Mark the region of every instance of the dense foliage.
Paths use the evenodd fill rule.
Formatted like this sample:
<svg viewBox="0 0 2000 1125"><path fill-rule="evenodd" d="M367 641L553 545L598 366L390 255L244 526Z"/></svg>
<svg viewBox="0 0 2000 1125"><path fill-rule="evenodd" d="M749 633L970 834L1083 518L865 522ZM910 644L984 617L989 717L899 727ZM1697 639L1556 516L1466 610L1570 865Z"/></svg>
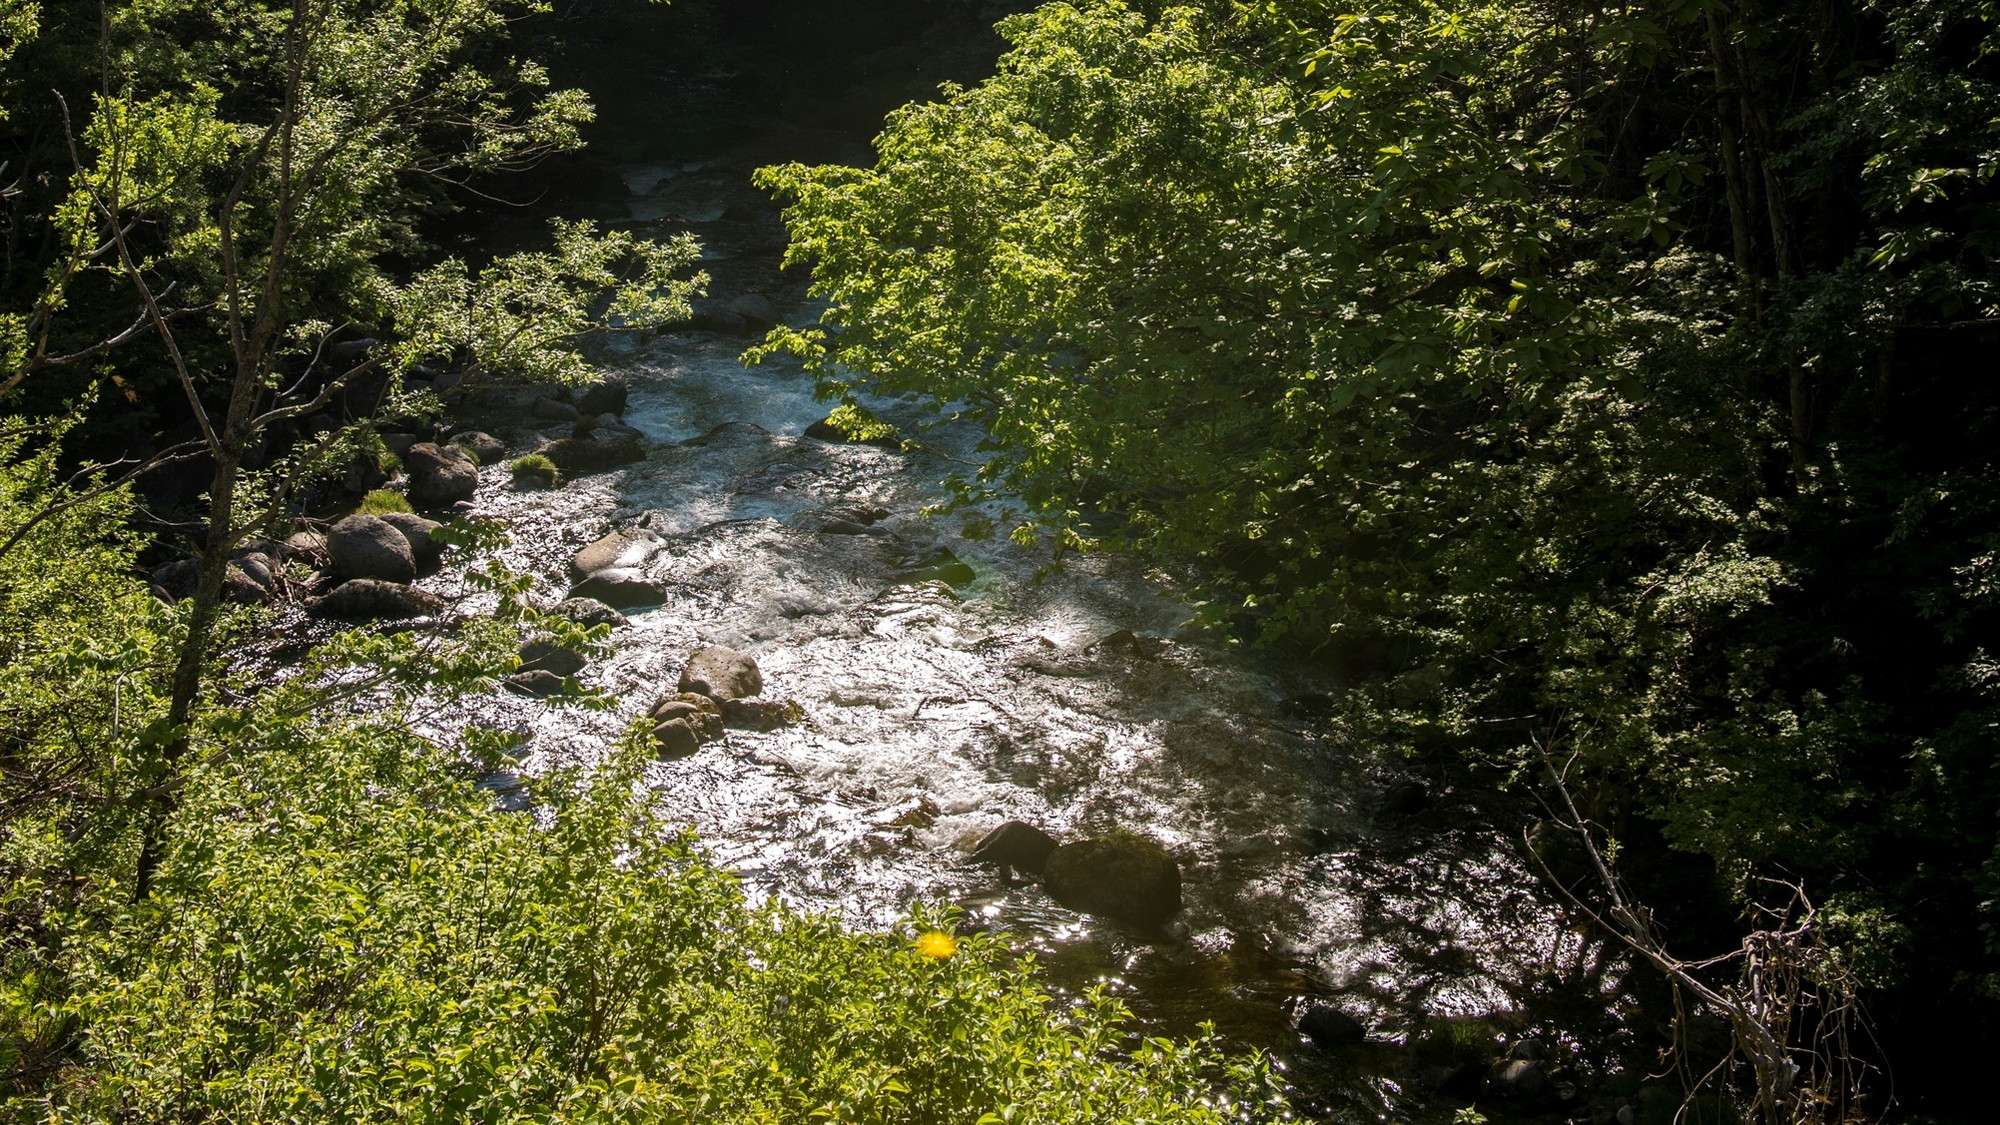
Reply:
<svg viewBox="0 0 2000 1125"><path fill-rule="evenodd" d="M965 503L1010 494L1029 504L1013 534L1070 548L1122 544L1197 565L1220 592L1217 614L1333 661L1356 679L1355 707L1372 730L1543 776L1556 764L1586 810L1664 882L1696 855L1741 905L1787 879L1828 902L1845 961L1926 998L1896 1034L1928 1035L1936 1001L1977 1013L2000 997L2000 843L1993 808L1995 484L1994 305L2000 24L1992 5L1958 0L1810 5L1704 0L1629 4L1278 0L1228 4L1053 3L1004 25L1014 47L994 79L893 117L873 168L767 168L826 312L765 345L803 355L830 396L899 395L990 429L992 456L959 486ZM1677 892L1662 908L1684 941L1732 940L1723 899Z"/></svg>

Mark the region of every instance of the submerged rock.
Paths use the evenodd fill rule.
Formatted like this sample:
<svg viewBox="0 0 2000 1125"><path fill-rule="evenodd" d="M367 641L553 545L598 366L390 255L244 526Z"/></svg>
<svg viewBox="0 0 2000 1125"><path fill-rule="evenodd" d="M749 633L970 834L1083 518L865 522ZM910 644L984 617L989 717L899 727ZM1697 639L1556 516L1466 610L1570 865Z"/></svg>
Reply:
<svg viewBox="0 0 2000 1125"><path fill-rule="evenodd" d="M409 540L399 528L376 516L354 514L337 521L327 532L326 541L334 576L343 579L377 579L395 583L407 583L416 576L416 564Z"/></svg>
<svg viewBox="0 0 2000 1125"><path fill-rule="evenodd" d="M629 619L606 603L589 597L570 597L554 606L550 612L585 626L608 625L615 627L629 624Z"/></svg>
<svg viewBox="0 0 2000 1125"><path fill-rule="evenodd" d="M623 529L607 534L578 551L571 563L572 573L579 577L614 568L630 569L642 566L661 550L658 537L649 532L638 529Z"/></svg>
<svg viewBox="0 0 2000 1125"><path fill-rule="evenodd" d="M569 592L569 599L590 599L610 607L621 609L647 605L657 605L665 601L666 591L662 585L648 579L637 569L613 568L596 572L576 584Z"/></svg>
<svg viewBox="0 0 2000 1125"><path fill-rule="evenodd" d="M1164 923L1181 909L1181 876L1178 864L1159 843L1127 832L1059 846L1047 856L1044 873L1046 889L1057 902L1074 910L1115 919L1143 928L1154 928Z"/></svg>
<svg viewBox="0 0 2000 1125"><path fill-rule="evenodd" d="M535 640L522 645L518 651L523 672L545 671L560 677L573 676L582 670L588 663L587 658L574 650L547 640Z"/></svg>
<svg viewBox="0 0 2000 1125"><path fill-rule="evenodd" d="M1003 879L1011 880L1013 870L1041 876L1049 856L1060 846L1054 838L1039 828L1019 820L1009 820L987 833L975 846L969 857L971 863L996 865Z"/></svg>
<svg viewBox="0 0 2000 1125"><path fill-rule="evenodd" d="M545 698L560 694L569 686L565 677L553 671L542 669L532 669L508 676L502 682L507 690L516 694L534 698Z"/></svg>
<svg viewBox="0 0 2000 1125"><path fill-rule="evenodd" d="M721 710L724 721L730 727L768 732L798 723L804 716L803 709L796 702L789 700L758 700L728 699L721 702Z"/></svg>
<svg viewBox="0 0 2000 1125"><path fill-rule="evenodd" d="M1367 1036L1365 1026L1341 1010L1321 1000L1310 1000L1299 1006L1294 1025L1299 1032L1309 1038L1317 1048L1326 1049L1363 1042Z"/></svg>
<svg viewBox="0 0 2000 1125"><path fill-rule="evenodd" d="M758 695L762 689L762 676L756 662L746 654L721 646L709 646L693 652L679 679L679 690L707 696L718 701L746 699Z"/></svg>

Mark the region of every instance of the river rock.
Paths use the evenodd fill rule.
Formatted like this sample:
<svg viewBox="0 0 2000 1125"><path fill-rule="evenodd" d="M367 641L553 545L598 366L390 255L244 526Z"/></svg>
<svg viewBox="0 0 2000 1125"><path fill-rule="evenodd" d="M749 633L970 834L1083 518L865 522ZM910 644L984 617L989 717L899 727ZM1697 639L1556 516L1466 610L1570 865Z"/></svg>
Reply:
<svg viewBox="0 0 2000 1125"><path fill-rule="evenodd" d="M765 295L758 293L745 293L729 301L726 306L728 311L741 319L744 330L752 334L762 333L780 322L782 316L776 305Z"/></svg>
<svg viewBox="0 0 2000 1125"><path fill-rule="evenodd" d="M572 573L579 577L614 568L637 568L642 566L661 550L657 536L640 529L625 529L612 532L582 548L574 557L570 565Z"/></svg>
<svg viewBox="0 0 2000 1125"><path fill-rule="evenodd" d="M760 700L728 699L721 702L721 710L724 721L728 727L768 732L796 724L805 715L799 704L790 700Z"/></svg>
<svg viewBox="0 0 2000 1125"><path fill-rule="evenodd" d="M1181 909L1181 879L1179 866L1160 844L1128 832L1059 846L1048 855L1044 868L1045 886L1054 900L1072 909L1119 920L1143 928L1158 927Z"/></svg>
<svg viewBox="0 0 2000 1125"><path fill-rule="evenodd" d="M560 677L573 676L582 670L588 662L584 655L548 640L534 640L522 645L518 650L522 671L545 671Z"/></svg>
<svg viewBox="0 0 2000 1125"><path fill-rule="evenodd" d="M507 690L518 695L534 698L545 698L561 694L567 685L563 676L547 669L531 669L508 676L501 682Z"/></svg>
<svg viewBox="0 0 2000 1125"><path fill-rule="evenodd" d="M1431 795L1427 786L1419 780L1405 779L1390 785L1384 792L1381 803L1381 810L1387 817L1406 818L1414 816L1428 809L1431 803Z"/></svg>
<svg viewBox="0 0 2000 1125"><path fill-rule="evenodd" d="M567 477L606 471L642 460L646 457L640 438L624 433L601 433L588 438L564 438L546 443L537 451L554 463Z"/></svg>
<svg viewBox="0 0 2000 1125"><path fill-rule="evenodd" d="M581 415L588 416L607 414L622 416L627 408L629 389L626 385L618 383L599 383L588 388L577 401L577 409Z"/></svg>
<svg viewBox="0 0 2000 1125"><path fill-rule="evenodd" d="M378 579L394 583L407 583L416 576L416 562L409 541L401 530L376 516L353 514L335 523L325 536L334 576L343 579Z"/></svg>
<svg viewBox="0 0 2000 1125"><path fill-rule="evenodd" d="M1520 1104L1533 1104L1543 1101L1553 1093L1546 1063L1540 1060L1528 1059L1511 1059L1496 1065L1487 1077L1486 1090L1489 1095Z"/></svg>
<svg viewBox="0 0 2000 1125"><path fill-rule="evenodd" d="M444 609L443 601L428 592L405 585L371 578L358 578L346 582L308 605L308 613L315 617L357 621L406 618L435 615Z"/></svg>
<svg viewBox="0 0 2000 1125"><path fill-rule="evenodd" d="M471 431L455 435L451 439L451 444L467 450L481 464L495 464L504 458L506 446L500 440L489 434L482 431Z"/></svg>
<svg viewBox="0 0 2000 1125"><path fill-rule="evenodd" d="M704 743L722 738L725 730L724 716L715 700L692 693L681 693L661 699L649 710L648 717L657 723L672 720L683 720L695 733L698 741Z"/></svg>
<svg viewBox="0 0 2000 1125"><path fill-rule="evenodd" d="M1295 1028L1309 1038L1317 1048L1327 1049L1364 1042L1366 1035L1365 1026L1341 1010L1323 1001L1311 1000L1301 1005L1296 1014Z"/></svg>
<svg viewBox="0 0 2000 1125"><path fill-rule="evenodd" d="M307 530L301 530L290 535L281 546L282 556L287 559L301 561L317 567L326 565L329 559L326 535Z"/></svg>
<svg viewBox="0 0 2000 1125"><path fill-rule="evenodd" d="M969 857L971 863L996 865L1003 880L1011 881L1013 871L1042 875L1049 855L1060 845L1054 838L1039 828L1019 820L1010 820L1004 822L985 835L975 846Z"/></svg>
<svg viewBox="0 0 2000 1125"><path fill-rule="evenodd" d="M615 627L628 624L629 620L622 614L603 602L587 597L570 597L556 605L550 612L585 626L608 625Z"/></svg>
<svg viewBox="0 0 2000 1125"><path fill-rule="evenodd" d="M718 701L746 699L758 695L762 688L761 672L753 659L746 654L721 646L707 646L692 653L680 677L678 690L707 696Z"/></svg>
<svg viewBox="0 0 2000 1125"><path fill-rule="evenodd" d="M476 491L478 480L476 459L462 447L453 445L441 446L431 442L422 442L412 446L404 456L404 465L409 477L408 496L411 503L418 508L433 509L447 507L457 502L471 499Z"/></svg>
<svg viewBox="0 0 2000 1125"><path fill-rule="evenodd" d="M694 728L684 719L674 718L659 722L652 729L651 736L656 756L663 758L676 758L688 756L698 750L702 742Z"/></svg>
<svg viewBox="0 0 2000 1125"><path fill-rule="evenodd" d="M538 420L560 422L576 422L582 413L577 406L549 397L544 397L537 400L531 407L531 416Z"/></svg>
<svg viewBox="0 0 2000 1125"><path fill-rule="evenodd" d="M665 601L666 591L662 585L648 579L637 569L613 568L595 572L573 586L569 593L571 599L581 598L594 600L608 606L620 609L649 605L657 605Z"/></svg>
<svg viewBox="0 0 2000 1125"><path fill-rule="evenodd" d="M442 556L444 545L433 537L433 533L441 528L441 523L410 513L384 513L377 517L397 529L406 538L417 566L423 568L435 564Z"/></svg>

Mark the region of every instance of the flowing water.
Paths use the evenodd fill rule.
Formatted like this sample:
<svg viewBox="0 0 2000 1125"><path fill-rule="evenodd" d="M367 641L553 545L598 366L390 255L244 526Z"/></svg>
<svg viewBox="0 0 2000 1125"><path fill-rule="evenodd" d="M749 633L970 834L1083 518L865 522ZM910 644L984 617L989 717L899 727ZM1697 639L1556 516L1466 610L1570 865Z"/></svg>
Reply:
<svg viewBox="0 0 2000 1125"><path fill-rule="evenodd" d="M857 928L888 928L917 903L957 903L971 926L1006 930L1059 988L1108 981L1151 1029L1183 1034L1212 1019L1231 1043L1275 1050L1291 1061L1304 1109L1346 1120L1445 1119L1452 1099L1420 1091L1425 1075L1394 1046L1427 1019L1517 1011L1545 983L1603 969L1521 864L1518 842L1484 813L1486 797L1439 777L1427 810L1392 816L1382 797L1409 769L1395 749L1343 739L1294 702L1331 685L1199 624L1177 580L1120 557L1083 557L1050 575L1048 553L966 534L965 514L930 519L920 510L944 497L938 479L979 456L969 426L932 431L919 452L823 442L803 434L826 410L795 365L741 366L744 337L692 331L616 341L598 358L607 375L632 387L626 421L650 439L646 461L545 492L511 491L504 464L485 468L474 509L509 528L505 561L536 576L543 601L563 596L574 550L614 528L647 527L663 541L645 570L669 591L663 605L634 612L584 679L619 696L611 711L556 708L502 693L475 702L476 719L519 735L525 771L599 757L674 681L692 648L720 643L755 655L769 696L799 702L805 721L774 733L735 731L684 759L654 763L647 778L663 808L693 827L751 894L837 914ZM722 151L662 140L609 167L580 209L654 233L688 228L703 236L721 299L753 287L778 300L794 323L811 317L798 285L773 273L779 238L770 210L746 186L750 163L783 153L783 128L770 123L757 142ZM1059 907L1035 884L1009 886L963 859L972 842L1005 819L1028 820L1064 840L1124 827L1159 839L1182 863L1187 910L1166 936L1140 934ZM1313 1051L1286 1024L1288 1000L1323 997L1371 1027L1371 1045L1332 1056ZM513 457L568 429L532 421L527 391L468 404L466 420L506 439ZM431 585L480 606L447 572Z"/></svg>

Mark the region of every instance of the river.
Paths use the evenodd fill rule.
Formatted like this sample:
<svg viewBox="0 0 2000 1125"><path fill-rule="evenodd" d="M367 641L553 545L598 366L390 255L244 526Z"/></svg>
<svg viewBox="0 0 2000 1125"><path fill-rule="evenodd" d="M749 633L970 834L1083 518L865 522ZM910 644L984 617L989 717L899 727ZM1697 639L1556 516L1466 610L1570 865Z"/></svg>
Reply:
<svg viewBox="0 0 2000 1125"><path fill-rule="evenodd" d="M1210 1019L1232 1045L1272 1050L1288 1061L1303 1113L1343 1120L1445 1120L1475 1087L1404 1044L1448 1017L1488 1017L1479 1034L1545 1037L1562 1057L1576 1046L1526 1014L1551 983L1616 976L1526 869L1504 802L1447 773L1417 770L1397 748L1347 738L1309 702L1337 688L1324 672L1199 624L1183 580L1120 557L1083 557L1050 574L1048 554L966 534L967 516L925 517L946 473L980 457L969 426L930 431L916 452L820 441L803 433L827 411L795 364L740 365L745 333L693 330L610 341L597 358L607 377L631 388L626 420L650 440L645 461L544 492L512 491L504 464L484 468L474 511L509 528L505 561L535 576L544 601L563 596L574 551L611 529L644 526L665 542L647 569L669 595L614 632L614 654L583 674L621 700L611 711L554 708L502 693L475 702L476 719L518 735L526 772L596 758L664 692L693 648L721 643L755 655L769 696L798 701L806 720L774 733L738 731L684 759L655 763L647 779L664 809L692 826L750 893L881 929L922 901L963 906L968 926L1003 930L1040 961L1052 988L1104 981L1131 1003L1147 1031L1186 1034ZM730 65L668 70L675 46L599 40L593 65L616 102L594 159L566 164L547 194L508 223L524 228L549 213L581 215L655 234L690 229L703 241L716 304L756 292L796 324L812 317L802 278L777 273L783 228L747 179L757 164L785 158L867 160L853 121L901 88L880 74L898 58L973 65L987 41L963 34L953 55L906 31L874 55L865 94L826 93L822 120L799 122L795 81L773 94ZM1187 910L1165 940L1060 908L1035 884L1011 886L963 861L970 844L1004 819L1025 819L1064 839L1124 827L1159 839L1182 864ZM530 391L508 391L466 404L464 417L523 453L568 428L529 417ZM1303 997L1328 1001L1370 1028L1369 1043L1338 1052L1316 1051L1288 1026L1287 1007ZM1429 796L1420 810L1387 795L1415 779ZM432 587L478 602L448 571Z"/></svg>

